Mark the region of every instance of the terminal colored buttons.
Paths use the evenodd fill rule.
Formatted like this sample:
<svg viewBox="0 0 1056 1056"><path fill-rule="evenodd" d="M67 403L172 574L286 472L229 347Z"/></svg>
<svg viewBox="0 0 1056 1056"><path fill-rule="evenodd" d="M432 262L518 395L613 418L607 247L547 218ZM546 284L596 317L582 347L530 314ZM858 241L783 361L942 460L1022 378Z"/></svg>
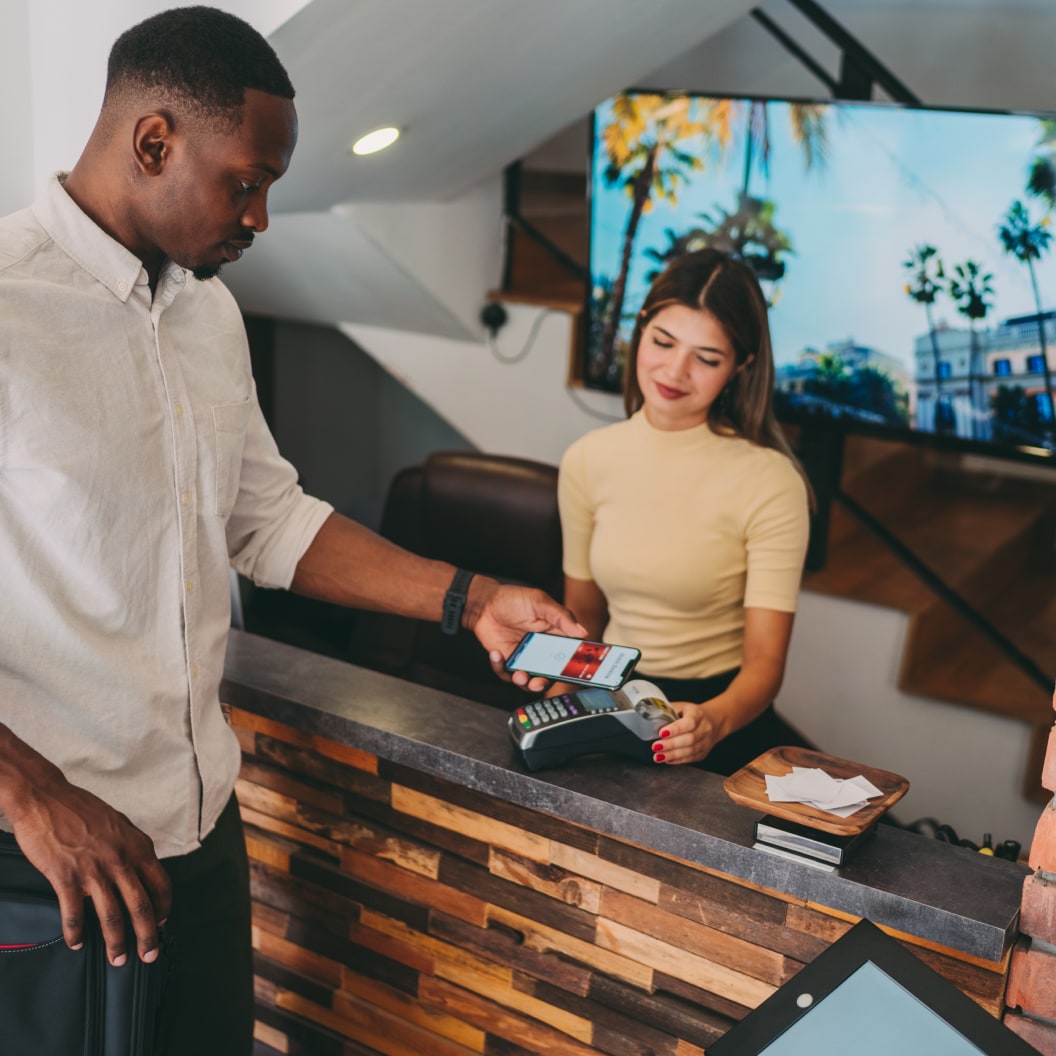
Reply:
<svg viewBox="0 0 1056 1056"><path fill-rule="evenodd" d="M532 702L517 709L517 720L526 729L548 725L562 720L579 717L587 713L587 709L576 701L574 694L565 694Z"/></svg>

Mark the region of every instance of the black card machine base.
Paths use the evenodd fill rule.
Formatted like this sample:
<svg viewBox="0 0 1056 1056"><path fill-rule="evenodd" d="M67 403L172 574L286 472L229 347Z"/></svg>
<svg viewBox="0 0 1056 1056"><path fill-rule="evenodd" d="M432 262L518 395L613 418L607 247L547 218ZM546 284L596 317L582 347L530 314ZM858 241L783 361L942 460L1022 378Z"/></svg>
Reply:
<svg viewBox="0 0 1056 1056"><path fill-rule="evenodd" d="M612 753L652 761L651 747L661 729L677 718L666 697L656 685L643 679L634 679L618 690L589 688L532 702L516 709L507 722L511 735L529 769L536 770L559 765L576 756L591 753Z"/></svg>

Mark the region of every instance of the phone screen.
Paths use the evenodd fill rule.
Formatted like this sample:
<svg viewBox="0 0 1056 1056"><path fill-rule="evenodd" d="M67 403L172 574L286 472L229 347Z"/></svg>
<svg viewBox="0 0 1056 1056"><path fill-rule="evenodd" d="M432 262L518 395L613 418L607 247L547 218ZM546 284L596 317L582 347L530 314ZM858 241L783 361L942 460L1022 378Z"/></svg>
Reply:
<svg viewBox="0 0 1056 1056"><path fill-rule="evenodd" d="M633 648L537 632L525 636L506 663L506 670L519 670L553 679L613 689L619 688L628 677L640 656L640 651Z"/></svg>

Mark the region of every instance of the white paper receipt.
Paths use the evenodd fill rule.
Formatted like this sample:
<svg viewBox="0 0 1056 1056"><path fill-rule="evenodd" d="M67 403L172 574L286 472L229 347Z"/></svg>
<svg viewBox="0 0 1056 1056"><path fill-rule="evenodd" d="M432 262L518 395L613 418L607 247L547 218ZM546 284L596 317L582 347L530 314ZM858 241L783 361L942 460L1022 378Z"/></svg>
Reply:
<svg viewBox="0 0 1056 1056"><path fill-rule="evenodd" d="M870 799L884 794L862 775L844 779L835 778L819 768L793 767L792 773L784 776L765 775L767 796L771 802L798 802L844 818L848 817L867 805Z"/></svg>

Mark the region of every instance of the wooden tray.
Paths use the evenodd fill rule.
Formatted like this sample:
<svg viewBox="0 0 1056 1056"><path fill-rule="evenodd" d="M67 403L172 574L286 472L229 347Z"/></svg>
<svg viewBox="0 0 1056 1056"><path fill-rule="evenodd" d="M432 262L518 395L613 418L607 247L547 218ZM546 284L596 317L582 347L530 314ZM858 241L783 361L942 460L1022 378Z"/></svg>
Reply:
<svg viewBox="0 0 1056 1056"><path fill-rule="evenodd" d="M812 828L838 835L855 835L866 830L909 790L909 781L899 775L809 749L796 747L778 747L767 752L724 780L724 788L733 802ZM869 800L867 805L849 817L843 818L801 803L771 802L766 795L765 776L786 776L796 766L820 768L834 778L847 778L863 775L884 794Z"/></svg>

